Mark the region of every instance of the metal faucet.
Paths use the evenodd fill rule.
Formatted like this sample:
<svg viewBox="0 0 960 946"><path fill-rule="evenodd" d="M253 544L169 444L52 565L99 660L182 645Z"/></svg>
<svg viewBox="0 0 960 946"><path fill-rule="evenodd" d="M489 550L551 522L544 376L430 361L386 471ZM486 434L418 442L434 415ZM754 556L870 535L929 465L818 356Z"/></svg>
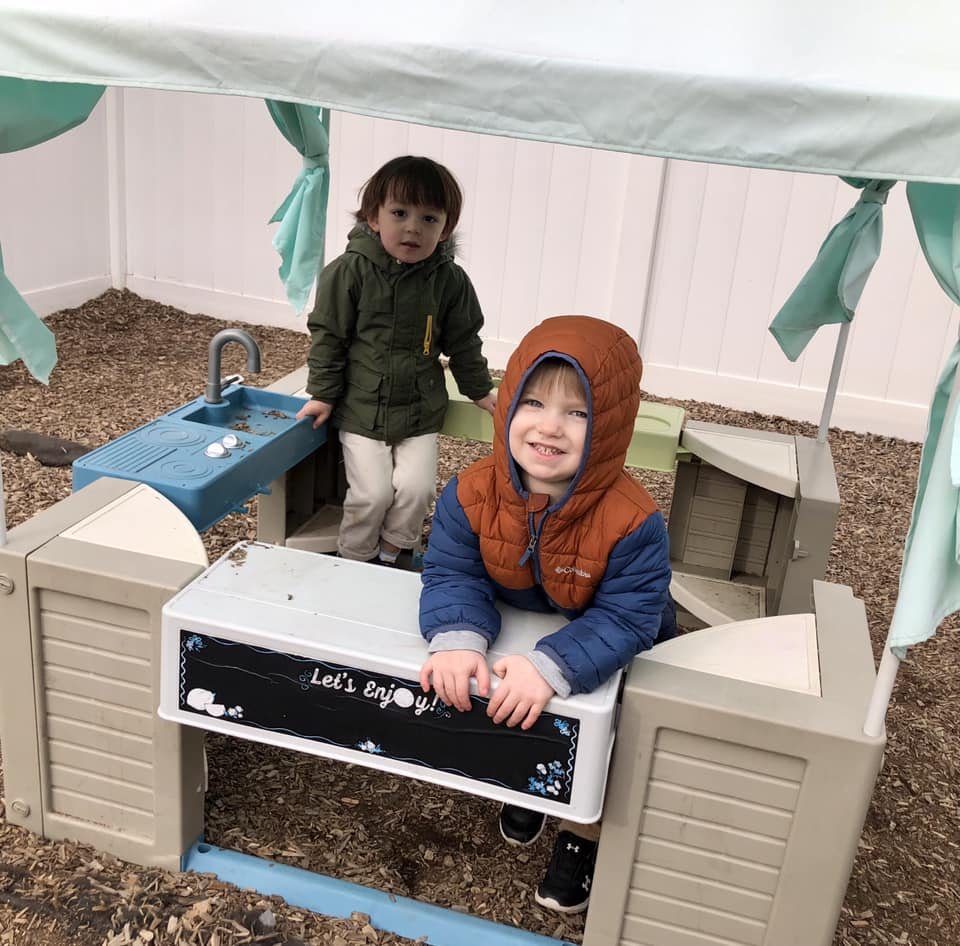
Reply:
<svg viewBox="0 0 960 946"><path fill-rule="evenodd" d="M222 391L226 385L220 378L222 349L229 342L234 341L243 345L247 353L247 371L258 374L261 369L261 353L257 342L244 329L228 328L217 333L210 342L208 352L208 377L204 401L209 404L223 404Z"/></svg>

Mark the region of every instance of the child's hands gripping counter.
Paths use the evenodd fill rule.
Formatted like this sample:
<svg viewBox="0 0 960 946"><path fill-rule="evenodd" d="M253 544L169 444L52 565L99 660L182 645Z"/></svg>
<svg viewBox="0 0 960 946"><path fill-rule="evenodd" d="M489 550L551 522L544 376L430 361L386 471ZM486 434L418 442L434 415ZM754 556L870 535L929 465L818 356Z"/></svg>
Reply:
<svg viewBox="0 0 960 946"><path fill-rule="evenodd" d="M509 727L519 726L524 730L531 728L536 722L546 705L556 692L527 658L519 654L502 657L492 667L493 673L501 680L487 706L487 714L496 724L505 723ZM434 653L421 668L420 683L424 692L430 692L431 686L443 702L463 712L470 711L470 679L476 677L478 695L485 698L490 690L490 674L484 654L471 650L451 650Z"/></svg>

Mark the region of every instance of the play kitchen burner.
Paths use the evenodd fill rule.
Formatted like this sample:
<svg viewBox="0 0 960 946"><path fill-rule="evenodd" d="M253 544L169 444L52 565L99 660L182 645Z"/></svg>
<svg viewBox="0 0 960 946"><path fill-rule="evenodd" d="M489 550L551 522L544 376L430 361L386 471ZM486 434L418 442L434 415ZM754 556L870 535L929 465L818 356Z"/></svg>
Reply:
<svg viewBox="0 0 960 946"><path fill-rule="evenodd" d="M221 350L228 342L237 342L246 348L248 372L260 372L260 351L253 337L240 329L225 329L214 336L209 347L208 379L204 395L87 454L73 464L73 488L75 492L104 475L148 484L177 505L198 531L206 530L231 512L243 510L245 503L326 441L326 429L313 430L310 417L298 422L295 417L305 399L242 385L239 375L220 379Z"/></svg>

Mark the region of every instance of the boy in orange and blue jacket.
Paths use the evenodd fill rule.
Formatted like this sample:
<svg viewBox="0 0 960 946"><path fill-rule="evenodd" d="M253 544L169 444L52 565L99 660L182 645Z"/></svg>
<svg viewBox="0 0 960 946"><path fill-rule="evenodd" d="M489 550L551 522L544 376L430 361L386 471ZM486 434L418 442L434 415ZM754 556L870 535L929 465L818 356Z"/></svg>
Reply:
<svg viewBox="0 0 960 946"><path fill-rule="evenodd" d="M487 708L494 722L530 728L552 696L591 691L644 650L676 634L675 612L668 590L671 575L666 525L651 496L623 469L640 400L641 361L635 341L611 323L578 315L547 319L525 337L510 360L498 395L492 456L472 465L447 485L438 502L424 567L419 619L431 653L421 672L421 685L460 710L468 710L471 678L484 698L491 688L485 652L501 628L495 600L531 610L556 611L571 619L562 628L540 640L531 653L501 658L491 669L500 679ZM566 913L587 908L599 827L563 823L549 868L535 895L540 904ZM532 843L542 830L544 816L505 805L499 822L503 836L511 843Z"/></svg>

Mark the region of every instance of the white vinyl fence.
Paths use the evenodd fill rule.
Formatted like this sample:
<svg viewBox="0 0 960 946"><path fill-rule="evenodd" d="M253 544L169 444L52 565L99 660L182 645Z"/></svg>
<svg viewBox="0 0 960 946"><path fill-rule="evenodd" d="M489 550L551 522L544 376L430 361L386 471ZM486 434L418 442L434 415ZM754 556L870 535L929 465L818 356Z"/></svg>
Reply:
<svg viewBox="0 0 960 946"><path fill-rule="evenodd" d="M341 253L361 184L383 162L399 153L424 153L447 164L462 183L466 205L459 229L460 256L475 284L486 315L485 349L493 367L500 367L525 331L547 315L579 311L621 324L638 339L645 362L644 388L650 392L810 420L818 419L838 330L823 329L796 365L786 360L767 331L770 320L810 264L830 226L854 204L858 193L835 178L706 165L454 132L336 113L331 124L331 188L327 227L327 259ZM89 299L113 284L183 309L228 319L302 329L305 321L285 303L267 221L300 171L300 157L275 129L261 101L222 96L112 89L84 126L27 152L0 156L0 239L9 276L42 314ZM895 188L886 207L884 249L854 322L833 421L838 426L921 440L938 369L957 335L959 314L936 284L921 256L901 187Z"/></svg>

